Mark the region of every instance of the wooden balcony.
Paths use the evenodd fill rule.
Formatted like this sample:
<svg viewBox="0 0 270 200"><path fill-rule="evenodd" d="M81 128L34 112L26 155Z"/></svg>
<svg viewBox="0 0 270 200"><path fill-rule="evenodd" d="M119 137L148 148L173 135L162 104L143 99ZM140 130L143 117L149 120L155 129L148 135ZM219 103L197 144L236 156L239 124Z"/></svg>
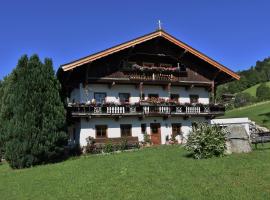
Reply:
<svg viewBox="0 0 270 200"><path fill-rule="evenodd" d="M172 74L154 73L147 74L135 73L130 73L128 76L129 79L132 80L149 81L179 81L180 79L180 77ZM181 72L181 76L186 75L187 72ZM180 72L179 73L180 75Z"/></svg>
<svg viewBox="0 0 270 200"><path fill-rule="evenodd" d="M177 104L179 105L168 104L160 105L147 104L149 105L143 104L138 104L116 105L97 105L75 104L69 104L68 109L72 116L73 117L100 117L123 116L144 116L142 117L149 116L183 116L187 117L194 116L209 116L211 117L223 115L225 111L225 107L221 105L211 105L213 104L206 105L202 104L194 105Z"/></svg>

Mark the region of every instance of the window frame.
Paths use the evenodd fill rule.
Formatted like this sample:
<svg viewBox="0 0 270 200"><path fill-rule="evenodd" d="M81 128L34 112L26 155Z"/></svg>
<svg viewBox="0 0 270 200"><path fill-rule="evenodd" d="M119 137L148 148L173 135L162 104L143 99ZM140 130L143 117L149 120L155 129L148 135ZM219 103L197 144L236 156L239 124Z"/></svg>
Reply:
<svg viewBox="0 0 270 200"><path fill-rule="evenodd" d="M121 137L131 137L132 135L132 124L120 124L120 131ZM126 129L129 129L129 133L127 135L126 132L125 133Z"/></svg>
<svg viewBox="0 0 270 200"><path fill-rule="evenodd" d="M146 134L147 130L147 124L146 123L142 123L141 126L141 133Z"/></svg>
<svg viewBox="0 0 270 200"><path fill-rule="evenodd" d="M179 102L180 95L175 93L171 93L170 96L170 100L176 100L174 101ZM172 97L173 95L177 96L177 99L173 99Z"/></svg>
<svg viewBox="0 0 270 200"><path fill-rule="evenodd" d="M130 95L131 97L130 93L120 93L118 94L119 100L119 101L121 104L124 103L130 103ZM128 95L128 97L127 101L121 101L120 95Z"/></svg>
<svg viewBox="0 0 270 200"><path fill-rule="evenodd" d="M199 103L199 95L195 94L191 94L189 95L190 101L190 103L193 104ZM195 102L191 99L195 99L193 98L196 97L195 100L196 98L196 102Z"/></svg>
<svg viewBox="0 0 270 200"><path fill-rule="evenodd" d="M107 135L108 126L106 125L95 125L95 134L96 138L108 138ZM98 136L98 127L106 128L105 129L105 136Z"/></svg>
<svg viewBox="0 0 270 200"><path fill-rule="evenodd" d="M105 92L94 92L94 97L95 101L97 104L101 104L106 103L106 101L107 93ZM97 96L99 94L104 94L105 95L104 100L104 102L97 102L96 94Z"/></svg>

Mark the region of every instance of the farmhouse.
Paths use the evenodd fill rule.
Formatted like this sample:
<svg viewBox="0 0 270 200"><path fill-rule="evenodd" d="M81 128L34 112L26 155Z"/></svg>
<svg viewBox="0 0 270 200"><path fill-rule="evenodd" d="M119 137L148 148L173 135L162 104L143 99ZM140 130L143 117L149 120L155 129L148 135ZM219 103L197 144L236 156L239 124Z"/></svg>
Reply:
<svg viewBox="0 0 270 200"><path fill-rule="evenodd" d="M148 134L153 144L164 144L168 138L174 137L179 142L183 142L195 122L207 122L219 115L223 115L225 110L224 106L215 103L215 92L218 85L238 79L238 75L229 69L169 34L161 29L105 50L62 65L58 71L58 76L63 88L63 91L67 98L67 105L69 121L70 144L86 145L86 138L90 136L104 143L109 137L116 140L125 137L131 140L143 141L144 134Z"/></svg>

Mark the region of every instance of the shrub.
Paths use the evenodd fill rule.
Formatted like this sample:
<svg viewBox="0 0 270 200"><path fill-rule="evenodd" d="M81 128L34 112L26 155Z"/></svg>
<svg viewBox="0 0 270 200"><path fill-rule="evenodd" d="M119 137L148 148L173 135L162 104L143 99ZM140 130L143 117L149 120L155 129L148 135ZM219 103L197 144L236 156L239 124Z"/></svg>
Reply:
<svg viewBox="0 0 270 200"><path fill-rule="evenodd" d="M129 149L128 148L128 142L127 138L122 138L118 148L117 150L121 150L121 151Z"/></svg>
<svg viewBox="0 0 270 200"><path fill-rule="evenodd" d="M256 95L259 101L262 101L270 99L270 87L268 87L265 83L261 83L263 84L260 84L256 91Z"/></svg>
<svg viewBox="0 0 270 200"><path fill-rule="evenodd" d="M69 148L69 156L80 156L82 154L82 150L79 144L76 144L76 145Z"/></svg>
<svg viewBox="0 0 270 200"><path fill-rule="evenodd" d="M186 149L192 153L193 157L197 159L208 158L215 156L220 156L224 155L224 152L226 148L226 144L225 131L216 125L212 126L208 124L202 123L198 123L197 126L192 128L192 130L189 135L186 146Z"/></svg>
<svg viewBox="0 0 270 200"><path fill-rule="evenodd" d="M115 148L114 147L114 146L111 141L110 141L106 143L103 148L103 152L105 153L109 153L113 152Z"/></svg>
<svg viewBox="0 0 270 200"><path fill-rule="evenodd" d="M95 141L93 137L89 136L90 137L86 138L87 146L86 144L85 151L87 153L92 153L90 154L96 153L96 148Z"/></svg>
<svg viewBox="0 0 270 200"><path fill-rule="evenodd" d="M144 143L148 143L151 144L151 140L148 134L146 133L144 133Z"/></svg>

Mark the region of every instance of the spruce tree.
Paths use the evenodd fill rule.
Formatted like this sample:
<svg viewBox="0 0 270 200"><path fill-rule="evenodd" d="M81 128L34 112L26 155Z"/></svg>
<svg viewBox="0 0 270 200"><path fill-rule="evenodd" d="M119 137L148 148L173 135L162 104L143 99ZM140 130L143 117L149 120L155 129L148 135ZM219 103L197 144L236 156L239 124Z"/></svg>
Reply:
<svg viewBox="0 0 270 200"><path fill-rule="evenodd" d="M12 80L5 99L4 113L10 113L5 115L6 120L4 126L6 136L5 149L5 158L9 163L12 168L19 168L30 167L34 165L56 161L62 158L64 153L64 147L66 144L67 139L66 134L64 131L65 125L65 110L59 94L60 85L54 74L52 63L51 59L45 59L44 63L42 63L37 55L33 55L29 60L27 56L24 56L20 59L16 68L12 74Z"/></svg>

